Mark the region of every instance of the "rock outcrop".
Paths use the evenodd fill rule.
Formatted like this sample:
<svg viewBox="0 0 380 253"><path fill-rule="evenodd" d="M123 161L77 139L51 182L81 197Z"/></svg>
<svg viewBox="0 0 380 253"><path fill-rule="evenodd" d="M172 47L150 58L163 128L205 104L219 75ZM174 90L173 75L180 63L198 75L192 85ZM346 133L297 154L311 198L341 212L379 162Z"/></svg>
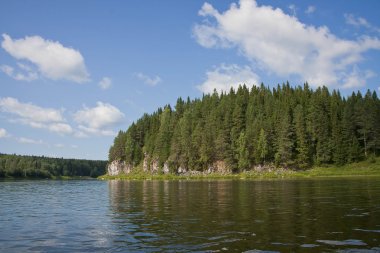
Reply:
<svg viewBox="0 0 380 253"><path fill-rule="evenodd" d="M130 173L133 167L130 165L125 163L124 161L117 160L112 162L107 166L107 171L108 175L112 176L116 176L122 174L126 174Z"/></svg>
<svg viewBox="0 0 380 253"><path fill-rule="evenodd" d="M162 172L165 174L169 174L170 172L169 166L167 162L165 162L163 168Z"/></svg>
<svg viewBox="0 0 380 253"><path fill-rule="evenodd" d="M228 167L224 161L216 161L210 166L208 168L205 172L208 174L212 173L225 174L230 174L232 172Z"/></svg>
<svg viewBox="0 0 380 253"><path fill-rule="evenodd" d="M177 168L170 168L168 162L164 162L163 167L160 167L158 159L151 159L150 155L145 154L143 159L142 168L144 172L155 174L159 173L168 174L172 171L180 175L200 175L204 174L205 175L213 173L222 174L228 174L232 173L224 161L217 161L210 165L206 170L202 172L189 170L188 168L181 166ZM110 163L107 168L108 172L108 175L115 176L122 174L127 174L131 172L133 168L133 166L124 162L124 161L117 160Z"/></svg>

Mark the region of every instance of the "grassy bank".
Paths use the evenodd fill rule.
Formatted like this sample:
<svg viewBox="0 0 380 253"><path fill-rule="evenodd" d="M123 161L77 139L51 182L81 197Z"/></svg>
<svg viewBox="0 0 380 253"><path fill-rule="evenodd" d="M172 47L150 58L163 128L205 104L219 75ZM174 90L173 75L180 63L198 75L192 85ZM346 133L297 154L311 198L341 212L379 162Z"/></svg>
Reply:
<svg viewBox="0 0 380 253"><path fill-rule="evenodd" d="M327 177L338 177L361 176L380 176L380 158L376 158L361 162L338 167L334 166L314 167L308 170L303 171L283 170L263 171L259 172L255 171L250 171L233 174L223 174L191 175L187 176L185 175L163 174L154 174L146 173L139 169L135 170L130 174L114 176L104 175L99 177L99 179L108 180L116 179L127 180L169 180L192 179L271 179L294 178L304 178Z"/></svg>

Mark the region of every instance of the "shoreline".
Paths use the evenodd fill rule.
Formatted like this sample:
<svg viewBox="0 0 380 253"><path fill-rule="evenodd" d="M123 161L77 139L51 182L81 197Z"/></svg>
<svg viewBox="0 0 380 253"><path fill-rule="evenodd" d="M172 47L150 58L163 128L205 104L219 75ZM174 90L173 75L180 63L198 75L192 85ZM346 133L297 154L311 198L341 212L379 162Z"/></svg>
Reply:
<svg viewBox="0 0 380 253"><path fill-rule="evenodd" d="M231 180L250 179L256 180L277 179L292 179L325 178L351 177L380 176L380 159L379 157L372 161L364 161L350 164L338 167L336 166L327 166L323 167L317 166L307 170L287 170L281 169L270 171L247 171L234 174L223 174L217 173L192 175L160 174L151 174L137 169L128 174L123 174L115 176L104 175L97 178L101 180L212 180L227 179Z"/></svg>

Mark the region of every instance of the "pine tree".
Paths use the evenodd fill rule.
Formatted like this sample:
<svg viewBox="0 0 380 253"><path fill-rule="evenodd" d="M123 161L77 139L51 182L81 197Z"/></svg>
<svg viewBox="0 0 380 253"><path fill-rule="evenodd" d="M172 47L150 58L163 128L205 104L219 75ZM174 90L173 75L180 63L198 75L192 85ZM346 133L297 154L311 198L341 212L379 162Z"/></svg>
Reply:
<svg viewBox="0 0 380 253"><path fill-rule="evenodd" d="M163 165L167 160L169 156L170 152L171 137L172 131L171 118L171 114L172 112L170 106L166 106L164 110L160 116L160 125L155 145L154 153L157 158L158 158L160 167L164 166Z"/></svg>
<svg viewBox="0 0 380 253"><path fill-rule="evenodd" d="M312 135L315 147L315 159L317 164L322 164L331 162L331 149L330 126L330 122L329 93L326 87L321 88L318 88L313 97L311 103L311 111L310 115L313 129Z"/></svg>
<svg viewBox="0 0 380 253"><path fill-rule="evenodd" d="M303 106L300 104L295 108L294 113L294 121L296 140L296 164L299 168L304 169L309 167L310 165L310 156L309 143L307 134L306 129L306 125Z"/></svg>
<svg viewBox="0 0 380 253"><path fill-rule="evenodd" d="M334 90L331 99L331 125L332 155L332 159L335 164L339 165L343 165L347 156L347 151L344 145L344 139L342 119L343 115L342 110L343 109L342 100L339 93Z"/></svg>
<svg viewBox="0 0 380 253"><path fill-rule="evenodd" d="M282 165L286 167L291 166L292 166L294 162L293 157L294 139L294 135L293 128L291 122L291 117L290 117L288 112L286 112L283 117L281 122L277 147L277 151L275 155L275 161L277 165Z"/></svg>
<svg viewBox="0 0 380 253"><path fill-rule="evenodd" d="M267 137L266 136L265 130L262 128L261 127L260 134L257 141L256 156L256 162L260 164L264 164L265 162L266 157L268 153Z"/></svg>
<svg viewBox="0 0 380 253"><path fill-rule="evenodd" d="M248 170L250 166L249 158L249 154L247 148L247 141L245 133L242 131L239 137L238 142L238 168L240 171L243 170Z"/></svg>

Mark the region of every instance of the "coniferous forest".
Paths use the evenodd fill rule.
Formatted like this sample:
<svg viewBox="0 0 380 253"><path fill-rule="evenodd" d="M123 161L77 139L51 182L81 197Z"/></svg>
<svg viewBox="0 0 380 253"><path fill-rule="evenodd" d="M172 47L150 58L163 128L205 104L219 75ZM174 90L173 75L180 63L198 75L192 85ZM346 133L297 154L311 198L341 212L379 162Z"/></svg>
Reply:
<svg viewBox="0 0 380 253"><path fill-rule="evenodd" d="M326 86L312 90L307 83L302 86L292 87L287 83L272 89L264 86L248 88L241 85L236 91L232 89L227 93L203 95L201 99L188 100L178 99L174 108L169 105L159 109L151 115L145 114L125 131L120 131L109 151L109 161L120 160L135 167L142 164L144 157L156 160L161 168L167 163L172 172L181 167L204 172L211 164L220 161L224 162L228 168L234 172L252 169L256 166L269 164L290 169L306 169L314 165L324 165L328 164L341 165L366 159L376 156L380 153L380 102L375 91L368 90L365 95L357 91L344 98L337 90L330 91Z"/></svg>
<svg viewBox="0 0 380 253"><path fill-rule="evenodd" d="M65 176L72 177L79 176L96 177L105 174L107 161L99 161L75 159L52 158L46 157L0 154L0 178L4 177L25 178L51 178Z"/></svg>

